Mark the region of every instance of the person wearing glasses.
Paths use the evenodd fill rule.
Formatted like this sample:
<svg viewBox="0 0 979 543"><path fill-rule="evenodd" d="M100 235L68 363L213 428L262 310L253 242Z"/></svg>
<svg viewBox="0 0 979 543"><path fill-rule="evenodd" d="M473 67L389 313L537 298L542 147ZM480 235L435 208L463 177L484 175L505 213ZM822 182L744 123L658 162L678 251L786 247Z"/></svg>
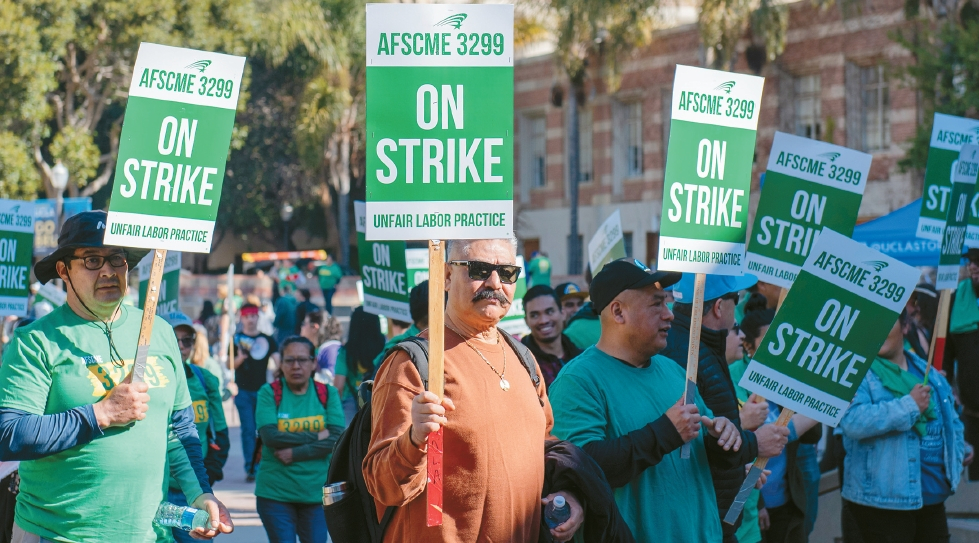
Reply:
<svg viewBox="0 0 979 543"><path fill-rule="evenodd" d="M314 344L302 336L292 336L284 339L280 352L281 363L274 383L264 385L259 391L256 417L262 444L262 450L255 490L257 510L271 543L295 543L297 535L301 543L326 543L327 528L321 507L322 488L334 448L344 429L344 415L338 391L333 386L315 382L312 377L317 367Z"/></svg>
<svg viewBox="0 0 979 543"><path fill-rule="evenodd" d="M103 241L108 215L100 210L73 215L63 226L56 251L35 264L35 277L43 283L59 277L68 285L66 303L30 325L17 330L0 366L0 461L20 460L21 485L15 515L13 542L68 541L83 543L110 541L153 542L159 534L151 523L161 502L166 501L164 478L168 463L189 503L210 513L210 527L195 529L195 536L206 539L234 529L226 508L211 494L181 356L171 326L156 316L142 382L132 383L131 379L143 311L121 303L127 288L129 270L149 251L108 246Z"/></svg>
<svg viewBox="0 0 979 543"><path fill-rule="evenodd" d="M374 381L372 403L372 434L364 465L365 482L380 512L390 505L398 507L385 533L384 542L497 541L532 543L539 541L543 506L561 493L571 508L571 518L549 532L557 541L569 541L583 521L583 508L575 495L566 491L551 493L541 500L545 479L545 444L554 422L542 379L533 382L519 355L526 349L496 327L513 302L520 267L516 266L516 241L511 239L451 240L446 249L445 289L448 293L444 329L445 398L441 401L423 385L423 380L405 352L393 351L383 362ZM427 528L426 481L429 434L444 429L443 524L440 528ZM428 340L428 329L418 335Z"/></svg>
<svg viewBox="0 0 979 543"><path fill-rule="evenodd" d="M230 447L229 433L223 410L220 380L208 371L192 362L192 358L197 349L199 337L191 319L180 311L170 313L164 317L174 330L181 356L184 362L183 368L194 411L194 421L203 450L204 463L210 485L223 479L223 468L227 460ZM170 476L168 501L180 505L186 505L186 499L175 478ZM193 539L185 532L173 527L172 536L179 543L190 543Z"/></svg>
<svg viewBox="0 0 979 543"><path fill-rule="evenodd" d="M734 500L745 478L744 464L752 463L757 456L769 457L778 456L786 445L789 431L769 423L752 432L741 429L737 397L725 355L728 332L735 324L735 308L740 300L739 292L753 286L758 280L752 274L741 276L707 275L705 283L697 383L697 387L705 405L717 416L723 416L737 425L744 444L741 449L742 465L731 468L712 464L711 471L719 515L723 519ZM682 278L673 288L675 319L669 332L667 346L661 353L685 369L687 365L694 289L694 273L684 273ZM725 542L734 542L736 527L722 522Z"/></svg>

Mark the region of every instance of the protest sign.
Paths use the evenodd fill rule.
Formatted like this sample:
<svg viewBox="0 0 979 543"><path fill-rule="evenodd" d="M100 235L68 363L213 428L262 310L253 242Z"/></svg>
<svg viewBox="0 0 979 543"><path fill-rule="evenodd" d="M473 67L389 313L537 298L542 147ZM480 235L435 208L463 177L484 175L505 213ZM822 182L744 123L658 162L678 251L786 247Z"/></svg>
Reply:
<svg viewBox="0 0 979 543"><path fill-rule="evenodd" d="M42 257L52 253L57 247L57 239L60 232L59 221L62 225L65 220L79 213L92 210L92 201L90 197L80 197L76 198L62 198L62 210L60 222L57 211L57 199L39 199L34 201L35 207L34 232L34 255Z"/></svg>
<svg viewBox="0 0 979 543"><path fill-rule="evenodd" d="M969 221L968 208L973 196L979 170L979 145L966 144L962 146L958 158L953 165L951 190L947 208L947 216L944 227L936 284L936 290L956 289L962 257L962 247L966 236L967 222Z"/></svg>
<svg viewBox="0 0 979 543"><path fill-rule="evenodd" d="M54 282L49 281L39 287L35 295L35 304L42 301L50 303L54 308L62 305L66 302L67 294L62 288L55 286Z"/></svg>
<svg viewBox="0 0 979 543"><path fill-rule="evenodd" d="M958 159L961 147L966 144L979 144L979 120L970 119L935 113L925 173L923 196L916 236L920 238L940 241L947 215L952 187L952 170L954 162Z"/></svg>
<svg viewBox="0 0 979 543"><path fill-rule="evenodd" d="M363 306L367 312L407 322L411 321L409 306L409 287L406 259L405 241L366 241L364 227L366 218L364 202L355 201L355 214L358 242L358 253L361 279L363 287Z"/></svg>
<svg viewBox="0 0 979 543"><path fill-rule="evenodd" d="M405 256L407 272L409 295L412 288L429 279L428 258L428 249L417 249L413 248L405 250Z"/></svg>
<svg viewBox="0 0 979 543"><path fill-rule="evenodd" d="M367 4L366 133L367 139L366 240L502 238L513 235L513 5L447 5Z"/></svg>
<svg viewBox="0 0 979 543"><path fill-rule="evenodd" d="M918 270L826 228L820 236L739 384L748 391L767 397L781 406L834 427L838 424L883 342L908 300L920 274Z"/></svg>
<svg viewBox="0 0 979 543"><path fill-rule="evenodd" d="M658 266L662 270L729 275L742 275L752 163L755 145L755 133L760 112L763 78L741 74L677 65L672 102L672 116L664 186Z"/></svg>
<svg viewBox="0 0 979 543"><path fill-rule="evenodd" d="M210 251L214 224L217 215L245 58L142 42L136 59L122 131L104 242L109 245L206 253Z"/></svg>
<svg viewBox="0 0 979 543"><path fill-rule="evenodd" d="M34 226L34 203L24 201L0 199L0 316L26 316L28 311L30 270L32 265Z"/></svg>
<svg viewBox="0 0 979 543"><path fill-rule="evenodd" d="M523 336L531 332L525 321L525 313L523 305L523 298L527 291L526 268L523 256L517 256L516 264L522 269L520 276L517 281L513 299L507 313L500 322L498 326L505 331L513 335Z"/></svg>
<svg viewBox="0 0 979 543"><path fill-rule="evenodd" d="M824 227L847 236L852 235L871 165L872 155L835 145L776 131L772 146L765 180L747 247L746 270L766 282L789 289Z"/></svg>
<svg viewBox="0 0 979 543"><path fill-rule="evenodd" d="M589 262L593 275L598 273L609 262L626 257L624 240L621 223L620 211L616 209L600 227L590 241L588 246Z"/></svg>
<svg viewBox="0 0 979 543"><path fill-rule="evenodd" d="M159 296L156 308L156 314L164 317L170 313L180 311L179 302L179 283L182 260L180 252L168 251L165 260L162 277L159 288ZM153 257L152 253L145 257L137 266L139 281L139 306L142 310L146 303Z"/></svg>

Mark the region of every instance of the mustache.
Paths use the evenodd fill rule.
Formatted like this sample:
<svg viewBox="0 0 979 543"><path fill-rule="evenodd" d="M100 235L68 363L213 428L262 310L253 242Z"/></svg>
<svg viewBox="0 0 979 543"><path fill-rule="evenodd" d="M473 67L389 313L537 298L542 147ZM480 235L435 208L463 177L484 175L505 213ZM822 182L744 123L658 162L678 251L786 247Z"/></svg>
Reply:
<svg viewBox="0 0 979 543"><path fill-rule="evenodd" d="M118 278L110 280L102 281L97 281L95 287L96 288L117 287L121 287L121 282Z"/></svg>
<svg viewBox="0 0 979 543"><path fill-rule="evenodd" d="M511 300L506 297L506 295L498 291L490 289L482 289L476 293L472 299L473 304L482 300L496 300L502 305L507 306L511 304Z"/></svg>

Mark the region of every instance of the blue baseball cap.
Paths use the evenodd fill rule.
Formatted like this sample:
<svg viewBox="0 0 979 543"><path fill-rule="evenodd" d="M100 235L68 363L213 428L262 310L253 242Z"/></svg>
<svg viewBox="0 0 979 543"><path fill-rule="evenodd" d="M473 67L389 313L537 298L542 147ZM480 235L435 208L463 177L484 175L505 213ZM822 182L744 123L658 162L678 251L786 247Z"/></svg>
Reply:
<svg viewBox="0 0 979 543"><path fill-rule="evenodd" d="M751 274L739 276L715 275L709 274L706 277L704 296L705 301L713 300L730 293L738 292L751 287L758 282L757 277ZM672 290L675 301L679 303L693 304L695 273L683 273L680 281L673 285Z"/></svg>

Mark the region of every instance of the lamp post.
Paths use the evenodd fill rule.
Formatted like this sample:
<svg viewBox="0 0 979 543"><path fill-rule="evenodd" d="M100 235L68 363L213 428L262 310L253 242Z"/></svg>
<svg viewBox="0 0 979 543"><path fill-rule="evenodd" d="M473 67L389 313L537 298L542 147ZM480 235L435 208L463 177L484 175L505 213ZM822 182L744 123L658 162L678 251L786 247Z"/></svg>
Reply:
<svg viewBox="0 0 979 543"><path fill-rule="evenodd" d="M67 185L70 175L68 168L59 160L53 167L51 171L51 183L56 192L56 214L57 230L60 230L61 222L61 218L63 211L63 193Z"/></svg>
<svg viewBox="0 0 979 543"><path fill-rule="evenodd" d="M288 202L283 204L280 210L280 216L284 224L284 250L289 251L289 222L290 222L294 212L294 208Z"/></svg>

